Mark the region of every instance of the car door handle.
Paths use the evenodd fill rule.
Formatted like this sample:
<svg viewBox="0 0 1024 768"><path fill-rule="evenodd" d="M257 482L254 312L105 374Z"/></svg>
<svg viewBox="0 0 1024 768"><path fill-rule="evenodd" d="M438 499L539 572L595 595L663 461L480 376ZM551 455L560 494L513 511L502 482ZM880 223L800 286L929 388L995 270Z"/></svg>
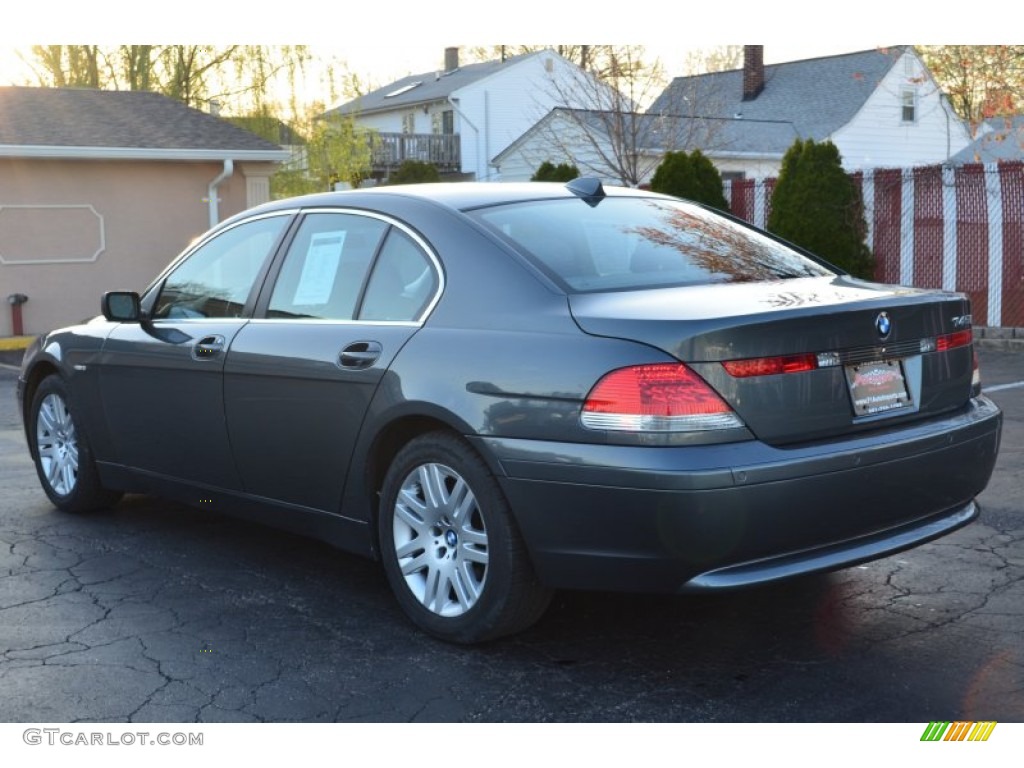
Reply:
<svg viewBox="0 0 1024 768"><path fill-rule="evenodd" d="M371 367L381 355L382 347L380 343L373 341L362 341L350 344L343 349L339 358L340 367L360 369Z"/></svg>
<svg viewBox="0 0 1024 768"><path fill-rule="evenodd" d="M192 346L191 353L192 358L198 361L213 359L217 357L224 348L225 342L224 336L215 334L204 337L197 342Z"/></svg>

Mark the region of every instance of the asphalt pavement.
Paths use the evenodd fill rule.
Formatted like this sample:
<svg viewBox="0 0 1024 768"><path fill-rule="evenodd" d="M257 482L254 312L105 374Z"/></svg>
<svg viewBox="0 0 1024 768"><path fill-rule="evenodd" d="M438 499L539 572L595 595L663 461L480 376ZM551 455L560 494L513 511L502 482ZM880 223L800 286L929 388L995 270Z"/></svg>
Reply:
<svg viewBox="0 0 1024 768"><path fill-rule="evenodd" d="M38 486L14 405L14 372L0 366L0 691L0 722L366 722L640 721L663 722L915 722L962 720L1024 721L1024 354L981 349L982 380L1005 414L1003 444L993 481L981 497L981 520L932 544L857 568L750 591L711 596L657 597L595 593L561 593L541 622L520 636L475 648L453 647L427 638L410 626L396 607L379 566L319 543L204 511L134 495L99 515L77 516L56 512Z"/></svg>

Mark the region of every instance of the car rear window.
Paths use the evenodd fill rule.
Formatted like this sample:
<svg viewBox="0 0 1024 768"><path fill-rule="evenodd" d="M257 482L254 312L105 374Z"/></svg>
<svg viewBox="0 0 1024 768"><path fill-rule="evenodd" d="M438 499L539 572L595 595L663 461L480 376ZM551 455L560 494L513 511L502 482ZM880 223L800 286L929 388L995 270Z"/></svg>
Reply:
<svg viewBox="0 0 1024 768"><path fill-rule="evenodd" d="M825 266L748 227L689 203L664 199L606 197L593 207L578 199L541 200L476 209L468 213L507 241L573 292L589 292L729 282L745 282L828 275L834 273Z"/></svg>

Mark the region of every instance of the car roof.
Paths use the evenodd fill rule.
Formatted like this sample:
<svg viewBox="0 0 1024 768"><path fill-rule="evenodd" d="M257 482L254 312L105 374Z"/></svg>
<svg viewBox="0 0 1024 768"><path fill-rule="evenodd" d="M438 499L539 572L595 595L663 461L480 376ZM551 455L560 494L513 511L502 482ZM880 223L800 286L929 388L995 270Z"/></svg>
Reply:
<svg viewBox="0 0 1024 768"><path fill-rule="evenodd" d="M279 200L245 211L245 215L299 207L343 207L348 206L373 208L375 204L385 204L388 199L413 198L431 202L456 210L464 210L477 207L542 199L573 198L574 194L565 184L556 182L441 182L431 183L386 186L309 195ZM663 197L657 193L614 186L603 186L605 194L612 197Z"/></svg>

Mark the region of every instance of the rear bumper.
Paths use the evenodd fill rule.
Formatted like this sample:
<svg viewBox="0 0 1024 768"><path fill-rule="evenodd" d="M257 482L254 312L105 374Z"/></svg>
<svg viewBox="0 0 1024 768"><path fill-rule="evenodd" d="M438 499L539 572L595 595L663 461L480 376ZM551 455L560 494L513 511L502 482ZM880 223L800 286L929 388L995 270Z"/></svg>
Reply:
<svg viewBox="0 0 1024 768"><path fill-rule="evenodd" d="M756 441L729 444L672 448L572 444L482 437L481 447L497 459L505 473L501 480L541 579L553 587L658 592L700 591L748 586L811 572L832 570L901 551L938 537L969 523L979 513L973 498L988 484L998 451L1003 416L992 401L980 396L955 415L867 435L779 449Z"/></svg>

